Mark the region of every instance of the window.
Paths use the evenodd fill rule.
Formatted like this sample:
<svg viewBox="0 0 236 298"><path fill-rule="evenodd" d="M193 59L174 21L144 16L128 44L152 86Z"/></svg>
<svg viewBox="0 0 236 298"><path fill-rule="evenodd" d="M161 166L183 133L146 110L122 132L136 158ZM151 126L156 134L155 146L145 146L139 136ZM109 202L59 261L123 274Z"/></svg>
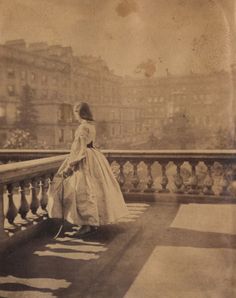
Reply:
<svg viewBox="0 0 236 298"><path fill-rule="evenodd" d="M8 85L7 87L8 95L10 96L14 96L15 94L15 89L14 85Z"/></svg>
<svg viewBox="0 0 236 298"><path fill-rule="evenodd" d="M58 115L58 121L65 122L72 122L73 118L73 110L71 105L67 104L62 104L59 106Z"/></svg>
<svg viewBox="0 0 236 298"><path fill-rule="evenodd" d="M71 132L71 139L74 140L75 134L75 129L72 129Z"/></svg>
<svg viewBox="0 0 236 298"><path fill-rule="evenodd" d="M58 80L55 76L52 80L53 85L56 85L58 81Z"/></svg>
<svg viewBox="0 0 236 298"><path fill-rule="evenodd" d="M15 77L15 73L14 69L10 68L8 68L7 71L7 77L10 78L14 78Z"/></svg>
<svg viewBox="0 0 236 298"><path fill-rule="evenodd" d="M26 78L26 71L22 70L21 73L21 80L25 80Z"/></svg>
<svg viewBox="0 0 236 298"><path fill-rule="evenodd" d="M115 127L112 127L111 132L112 136L116 135L115 134Z"/></svg>
<svg viewBox="0 0 236 298"><path fill-rule="evenodd" d="M115 120L115 113L112 109L111 114L111 120Z"/></svg>
<svg viewBox="0 0 236 298"><path fill-rule="evenodd" d="M44 75L42 77L42 82L43 84L47 84L47 77L48 76Z"/></svg>
<svg viewBox="0 0 236 298"><path fill-rule="evenodd" d="M37 92L35 88L32 88L32 96L35 97L37 96Z"/></svg>
<svg viewBox="0 0 236 298"><path fill-rule="evenodd" d="M64 129L60 129L59 132L59 143L63 143L64 141Z"/></svg>
<svg viewBox="0 0 236 298"><path fill-rule="evenodd" d="M47 89L43 89L42 92L42 96L45 98L47 98L48 94L48 90Z"/></svg>
<svg viewBox="0 0 236 298"><path fill-rule="evenodd" d="M52 96L54 99L58 99L58 91L54 90L53 92L52 90Z"/></svg>
<svg viewBox="0 0 236 298"><path fill-rule="evenodd" d="M36 75L33 71L31 74L31 81L35 81L36 79Z"/></svg>
<svg viewBox="0 0 236 298"><path fill-rule="evenodd" d="M6 120L6 107L1 105L0 106L0 123L4 123Z"/></svg>

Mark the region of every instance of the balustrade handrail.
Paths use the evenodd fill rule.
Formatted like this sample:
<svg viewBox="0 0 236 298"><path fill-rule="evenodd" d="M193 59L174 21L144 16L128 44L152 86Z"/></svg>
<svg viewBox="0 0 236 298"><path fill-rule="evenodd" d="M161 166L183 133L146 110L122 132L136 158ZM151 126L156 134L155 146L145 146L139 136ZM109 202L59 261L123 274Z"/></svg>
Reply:
<svg viewBox="0 0 236 298"><path fill-rule="evenodd" d="M41 149L43 150L25 149L0 149L0 162L17 161L22 161L49 157L56 156L69 153L69 150L59 150L61 149L53 150L49 150Z"/></svg>
<svg viewBox="0 0 236 298"><path fill-rule="evenodd" d="M230 159L228 160L236 159L236 150L101 150L107 157L113 158L117 158L121 157L126 159L131 158L131 159L135 158L140 159L168 159L169 161L181 159L182 160L187 159L185 160L197 159L197 160L201 159L205 160L206 159L215 160L213 161L221 160L225 160Z"/></svg>
<svg viewBox="0 0 236 298"><path fill-rule="evenodd" d="M120 160L127 161L137 160L138 161L162 161L167 162L174 161L209 161L213 162L218 161L234 163L236 160L236 150L164 150L101 150L110 161ZM36 176L45 173L49 170L56 171L69 152L68 150L0 150L0 154L8 152L9 155L18 153L34 155L35 154L37 158L39 154L42 154L41 158L37 159L7 164L0 166L0 184L12 183L26 178ZM55 156L43 158L43 154L53 154L54 152Z"/></svg>
<svg viewBox="0 0 236 298"><path fill-rule="evenodd" d="M165 157L165 156L169 158L170 156L175 158L184 157L189 157L198 158L203 157L210 158L208 157L215 158L229 158L236 157L236 150L155 150L126 150L102 149L101 151L107 156L117 156L121 155L124 157L136 156L153 157ZM42 149L38 150L30 149L0 149L0 157L8 157L9 159L12 157L17 157L23 155L27 158L27 156L34 157L32 156L39 157L67 154L69 153L69 150L63 149Z"/></svg>
<svg viewBox="0 0 236 298"><path fill-rule="evenodd" d="M113 168L122 191L126 198L135 198L139 195L156 199L159 194L173 194L177 196L192 195L195 197L202 196L205 198L209 196L216 198L232 198L234 201L236 197L236 185L232 182L236 176L235 169L232 168L236 163L236 150L122 150L101 150L105 155L110 163L116 162ZM15 228L14 222L19 214L23 220L27 221L27 216L31 214L37 217L43 209L45 215L48 201L48 193L54 185L53 176L69 153L70 150L0 150L0 158L2 153L19 154L23 153L25 159L28 153L31 158L27 161L14 162L6 164L0 165L0 241L4 231L4 221L7 221L11 228ZM8 202L8 210L5 216L3 211L4 197ZM206 167L198 172L198 165L201 161ZM20 205L19 209L15 204L15 196ZM174 166L168 167L169 162L172 162ZM25 200L27 191L29 201ZM32 160L34 153L37 159ZM185 166L186 161L188 164L187 170ZM215 168L215 161L219 164ZM144 162L144 168L141 162Z"/></svg>
<svg viewBox="0 0 236 298"><path fill-rule="evenodd" d="M50 170L51 171L56 171L66 157L66 155L59 155L59 156L43 158L37 159L32 161L32 160L13 163L8 164L0 165L0 184L12 183L16 182L20 180L23 180L29 177L37 176L41 174L43 174Z"/></svg>

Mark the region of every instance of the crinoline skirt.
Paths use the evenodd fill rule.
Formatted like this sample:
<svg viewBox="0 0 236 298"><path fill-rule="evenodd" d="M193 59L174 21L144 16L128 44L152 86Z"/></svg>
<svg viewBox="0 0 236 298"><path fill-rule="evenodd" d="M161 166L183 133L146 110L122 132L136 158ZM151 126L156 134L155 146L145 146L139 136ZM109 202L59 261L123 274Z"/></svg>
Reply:
<svg viewBox="0 0 236 298"><path fill-rule="evenodd" d="M95 226L108 224L116 222L119 219L129 214L119 185L105 156L98 150L94 148L87 148L85 154L85 158L79 162L78 170L73 173L73 175L64 179L57 174L54 179L51 187L48 193L48 213L50 218L63 218L72 224L81 225L95 225ZM59 170L60 172L67 163L67 159Z"/></svg>

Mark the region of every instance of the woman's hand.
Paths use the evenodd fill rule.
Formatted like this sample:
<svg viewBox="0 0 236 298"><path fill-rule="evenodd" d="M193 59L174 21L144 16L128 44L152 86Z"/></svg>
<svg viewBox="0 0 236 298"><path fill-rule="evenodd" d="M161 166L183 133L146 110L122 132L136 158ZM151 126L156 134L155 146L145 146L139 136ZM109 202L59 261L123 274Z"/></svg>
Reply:
<svg viewBox="0 0 236 298"><path fill-rule="evenodd" d="M78 162L79 161L72 161L74 162L70 162L69 165L70 167L74 167Z"/></svg>
<svg viewBox="0 0 236 298"><path fill-rule="evenodd" d="M73 170L71 166L67 167L63 172L63 177L66 178L72 175L73 174Z"/></svg>
<svg viewBox="0 0 236 298"><path fill-rule="evenodd" d="M79 158L69 163L69 166L73 168L78 168L78 166L81 161L81 160L85 158L85 155L80 155L77 157Z"/></svg>

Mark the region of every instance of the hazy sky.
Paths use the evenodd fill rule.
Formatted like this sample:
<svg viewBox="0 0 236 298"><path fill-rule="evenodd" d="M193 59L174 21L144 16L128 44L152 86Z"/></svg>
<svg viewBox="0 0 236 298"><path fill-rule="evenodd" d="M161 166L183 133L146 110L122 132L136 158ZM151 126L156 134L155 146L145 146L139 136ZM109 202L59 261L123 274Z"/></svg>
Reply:
<svg viewBox="0 0 236 298"><path fill-rule="evenodd" d="M65 46L72 46L75 54L100 56L105 59L109 67L119 74L126 74L133 75L137 65L150 59L156 63L156 75L160 76L165 74L167 67L170 73L177 74L185 74L191 72L202 72L218 70L230 66L229 29L221 9L213 0L0 0L0 42L4 44L5 40L24 38L27 42L46 41L50 44L61 44Z"/></svg>

